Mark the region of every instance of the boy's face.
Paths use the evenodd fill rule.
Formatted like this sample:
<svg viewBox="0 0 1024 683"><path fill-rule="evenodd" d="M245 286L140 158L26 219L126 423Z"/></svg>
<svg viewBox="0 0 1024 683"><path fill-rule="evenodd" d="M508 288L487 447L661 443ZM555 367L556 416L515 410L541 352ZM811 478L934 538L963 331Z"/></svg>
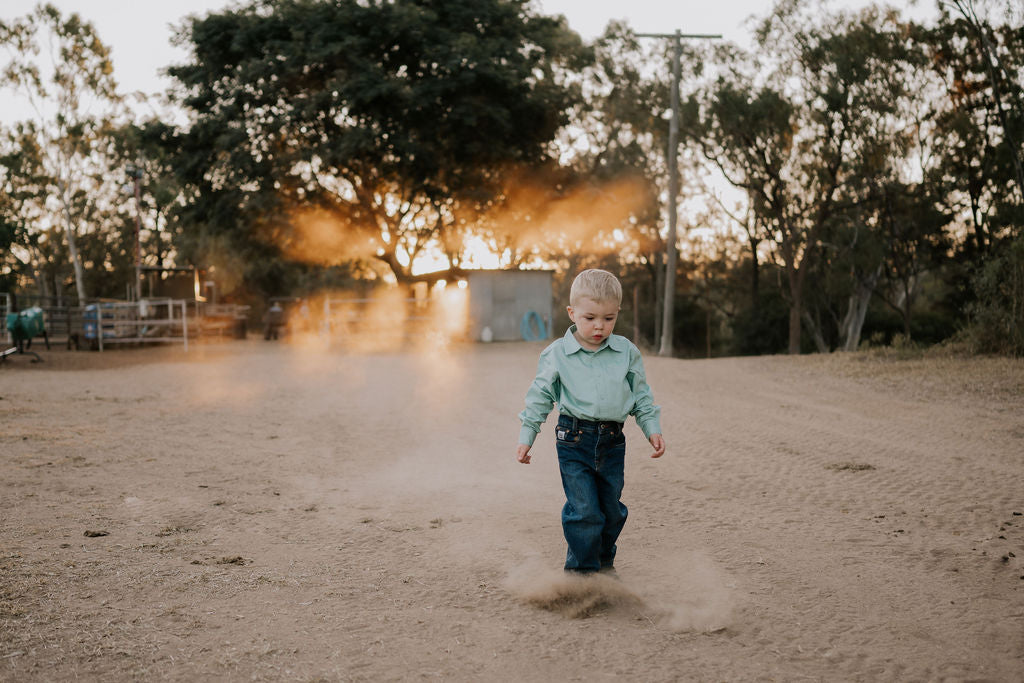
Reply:
<svg viewBox="0 0 1024 683"><path fill-rule="evenodd" d="M618 302L612 301L596 301L587 297L581 297L575 306L567 306L568 317L577 325L576 338L583 347L590 350L595 350L612 334L620 308Z"/></svg>

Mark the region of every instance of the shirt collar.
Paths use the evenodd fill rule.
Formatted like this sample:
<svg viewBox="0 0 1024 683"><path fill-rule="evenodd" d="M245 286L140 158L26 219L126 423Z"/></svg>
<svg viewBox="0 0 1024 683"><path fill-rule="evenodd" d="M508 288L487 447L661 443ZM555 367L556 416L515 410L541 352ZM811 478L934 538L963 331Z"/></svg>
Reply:
<svg viewBox="0 0 1024 683"><path fill-rule="evenodd" d="M591 353L596 353L606 348L619 352L625 352L628 348L628 340L617 335L610 335L596 350L592 351L583 348L575 336L577 326L573 323L567 330L563 338L566 355L570 355L579 351L585 351Z"/></svg>

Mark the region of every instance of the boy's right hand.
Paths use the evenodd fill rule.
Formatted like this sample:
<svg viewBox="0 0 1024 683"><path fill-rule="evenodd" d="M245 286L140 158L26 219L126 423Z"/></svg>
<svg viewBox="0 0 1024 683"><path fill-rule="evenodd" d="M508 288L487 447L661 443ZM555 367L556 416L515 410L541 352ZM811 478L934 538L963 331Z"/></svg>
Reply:
<svg viewBox="0 0 1024 683"><path fill-rule="evenodd" d="M660 458L665 452L666 446L662 434L652 434L649 438L651 445L655 448L654 453L650 456L653 458Z"/></svg>
<svg viewBox="0 0 1024 683"><path fill-rule="evenodd" d="M529 453L531 446L524 444L519 444L517 448L517 459L519 463L526 464L530 464L531 460Z"/></svg>

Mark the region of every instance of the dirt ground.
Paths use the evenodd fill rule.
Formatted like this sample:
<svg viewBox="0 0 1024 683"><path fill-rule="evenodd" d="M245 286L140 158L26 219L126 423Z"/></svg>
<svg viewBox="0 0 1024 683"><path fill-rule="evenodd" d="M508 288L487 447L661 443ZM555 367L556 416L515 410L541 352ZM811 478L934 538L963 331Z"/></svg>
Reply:
<svg viewBox="0 0 1024 683"><path fill-rule="evenodd" d="M620 579L568 580L560 571L565 549L558 518L562 500L549 418L527 467L514 461L518 411L543 344L493 344L409 352L355 354L253 340L203 346L90 352L45 351L40 365L15 356L0 368L0 679L13 681L92 680L502 681L853 680L1024 680L1024 362L1003 359L909 358L863 355L682 360L647 357L647 371L663 416L668 453L656 461L636 425L629 423L625 502L631 509L616 561Z"/></svg>

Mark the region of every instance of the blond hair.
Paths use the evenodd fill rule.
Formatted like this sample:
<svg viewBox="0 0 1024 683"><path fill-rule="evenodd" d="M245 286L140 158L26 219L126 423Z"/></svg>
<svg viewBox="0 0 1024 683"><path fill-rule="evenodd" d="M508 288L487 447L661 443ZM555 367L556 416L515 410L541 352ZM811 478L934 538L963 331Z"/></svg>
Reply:
<svg viewBox="0 0 1024 683"><path fill-rule="evenodd" d="M621 305L622 293L622 288L618 279L612 273L598 269L587 269L578 274L571 285L570 294L570 305L575 307L582 298L589 298L597 302L614 302Z"/></svg>

